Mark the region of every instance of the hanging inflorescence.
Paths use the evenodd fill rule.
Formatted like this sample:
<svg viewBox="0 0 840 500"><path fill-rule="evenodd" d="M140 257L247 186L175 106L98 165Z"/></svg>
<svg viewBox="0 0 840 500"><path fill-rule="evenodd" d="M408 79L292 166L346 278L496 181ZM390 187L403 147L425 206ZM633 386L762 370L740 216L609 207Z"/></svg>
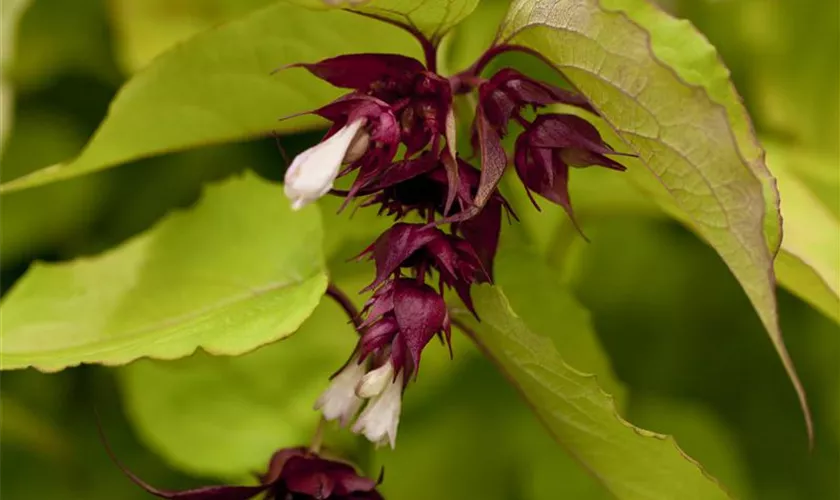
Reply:
<svg viewBox="0 0 840 500"><path fill-rule="evenodd" d="M539 209L533 192L563 207L576 226L568 191L569 168L598 165L620 171L625 168L607 155L619 154L609 147L592 124L575 114L544 113L546 107L561 104L596 113L582 95L531 78L507 67L484 79L481 74L489 62L503 52L517 50L539 55L519 46L494 45L469 69L448 78L435 72L435 45L411 28L425 50L426 63L397 54L349 54L313 63L292 64L349 93L311 112L333 123L321 142L296 156L285 175L285 192L295 211L329 193L345 197L343 207L356 200L360 206L377 206L380 215L394 218L394 223L357 257L374 261L376 274L363 292L371 294L358 314L343 294L332 286L328 292L344 305L360 335L352 354L314 405L327 421L335 420L379 445L395 443L405 384L417 376L423 350L436 335L448 346L451 355L451 323L443 292L451 289L477 318L471 295L472 284L493 281L493 262L497 250L503 216L516 217L497 185L511 162L531 201ZM312 448L289 448L276 452L266 472L254 486L210 486L181 492L153 488L126 470L133 481L160 498L199 500L245 500L259 496L268 499L381 499L377 482L358 474L352 465L319 455L320 429ZM470 130L471 150L479 158L480 170L467 161L457 150L454 97L472 93L478 95ZM333 189L335 179L352 173L356 175L348 191ZM503 137L516 133L512 162L502 145Z"/></svg>
<svg viewBox="0 0 840 500"><path fill-rule="evenodd" d="M396 222L359 255L375 262L376 276L363 291L372 293L355 321L360 337L353 353L315 404L326 420L336 420L378 444L394 446L403 393L407 382L417 375L423 349L437 335L451 348L451 325L443 291L452 289L472 314L476 314L469 291L474 283L491 282L503 215L515 216L497 186L510 162L537 209L534 193L563 207L575 224L568 191L569 168L596 165L623 171L624 167L606 155L616 155L589 121L573 114L539 113L530 121L525 110L539 111L557 103L595 112L583 95L536 80L508 67L485 79L480 75L489 62L501 52L527 49L506 45L492 47L468 70L447 78L436 73L432 43L413 31L426 49L427 63L397 54L348 54L321 61L294 65L349 93L311 112L333 123L321 142L295 157L285 176L285 192L296 210L328 193L346 197L342 208L356 199L360 206L377 206L380 215L393 217ZM478 94L469 142L480 163L480 169L467 162L457 149L454 97L470 93ZM333 190L334 179L356 173L348 191ZM511 163L501 140L510 133L517 134Z"/></svg>

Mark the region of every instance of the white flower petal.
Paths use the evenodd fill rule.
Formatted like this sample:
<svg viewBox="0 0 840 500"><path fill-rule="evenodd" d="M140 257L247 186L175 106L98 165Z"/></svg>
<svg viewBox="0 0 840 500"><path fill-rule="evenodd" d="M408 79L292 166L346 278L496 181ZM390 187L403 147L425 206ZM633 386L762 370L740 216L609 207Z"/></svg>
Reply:
<svg viewBox="0 0 840 500"><path fill-rule="evenodd" d="M394 370L393 365L390 360L380 367L367 373L364 376L356 387L356 395L362 398L371 398L383 392L387 386L392 380L394 376Z"/></svg>
<svg viewBox="0 0 840 500"><path fill-rule="evenodd" d="M366 121L362 118L346 125L326 140L299 154L293 161L286 173L285 178L284 192L292 202L292 209L297 210L316 200L325 194L331 189L346 155L357 134Z"/></svg>
<svg viewBox="0 0 840 500"><path fill-rule="evenodd" d="M396 381L390 383L382 393L371 399L353 426L352 431L358 434L362 434L369 440L379 446L388 443L394 449L401 408L403 379L402 371L397 377Z"/></svg>
<svg viewBox="0 0 840 500"><path fill-rule="evenodd" d="M357 358L350 360L346 367L334 377L328 387L316 401L314 408L321 411L327 421L338 420L342 426L346 426L361 407L363 400L357 397L355 389L365 374L365 366L357 363Z"/></svg>

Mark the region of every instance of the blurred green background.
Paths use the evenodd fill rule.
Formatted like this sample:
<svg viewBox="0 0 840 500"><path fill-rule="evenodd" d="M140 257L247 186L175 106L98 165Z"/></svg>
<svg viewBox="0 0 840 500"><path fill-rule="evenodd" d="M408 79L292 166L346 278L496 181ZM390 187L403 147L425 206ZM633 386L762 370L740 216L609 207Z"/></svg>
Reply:
<svg viewBox="0 0 840 500"><path fill-rule="evenodd" d="M816 445L809 453L796 397L752 307L719 257L691 233L664 217L632 189L594 175L576 181L573 191L590 244L572 234L556 209L504 229L506 240L527 239L552 272L545 288L569 286L590 313L596 339L563 331L562 318L545 318L535 305L518 304L517 283L532 270L501 252L498 272L513 305L533 329L551 337L570 365L598 375L601 385L615 396L624 416L635 425L675 436L678 443L739 499L833 499L840 493L840 328L785 290L779 290L782 330L809 397L815 421ZM173 488L238 478L233 454L254 452L243 460L261 464L273 448L303 444L315 423L308 407L352 342L352 334L335 307L324 303L296 337L234 360L199 355L173 363L141 361L119 370L89 365L50 375L29 370L2 373L2 446L0 450L0 497L11 500L37 498L146 498L108 459L96 435L93 410L97 408L114 449L132 470L153 484ZM255 8L268 0L36 0L3 3L3 182L75 156L99 124L120 85L157 54L194 33ZM343 435L331 442L373 473L384 463L387 471L384 492L391 498L575 499L608 498L607 492L559 449L500 375L463 337L455 338L455 363L449 363L444 349L431 348L418 382L408 390L397 449L373 455L368 447ZM690 19L719 48L762 139L839 218L838 127L840 46L838 2L819 0L679 0L662 3L670 12ZM168 212L194 203L207 183L249 169L275 181L283 177L284 162L273 137L248 143L206 148L144 160L93 175L0 197L2 291L7 291L35 260L57 261L95 254L147 229ZM372 233L355 234L325 209L331 269L338 282L355 289L369 277L367 267L344 262L367 244ZM505 3L488 1L444 44L454 60L493 35L489 21L502 15ZM195 436L208 437L200 445L212 465L203 468L180 460L172 447L193 445ZM313 143L318 133L281 138L289 157ZM225 413L231 425L197 432L203 420L221 422ZM505 193L525 212L523 196L511 188ZM603 201L586 204L586 193L595 191ZM251 440L233 451L232 439ZM273 429L256 437L251 430Z"/></svg>

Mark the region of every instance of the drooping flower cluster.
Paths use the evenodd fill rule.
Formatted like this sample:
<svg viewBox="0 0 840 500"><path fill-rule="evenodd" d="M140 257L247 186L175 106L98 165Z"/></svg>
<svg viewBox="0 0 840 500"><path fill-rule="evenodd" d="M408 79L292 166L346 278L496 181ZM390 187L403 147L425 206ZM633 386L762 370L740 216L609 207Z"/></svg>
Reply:
<svg viewBox="0 0 840 500"><path fill-rule="evenodd" d="M357 198L360 206L379 206L379 214L394 217L396 223L359 255L373 260L377 275L364 291L372 294L355 320L360 336L356 349L315 404L327 420L336 420L378 444L394 445L405 384L417 375L423 350L436 335L452 350L450 317L443 294L451 289L476 317L470 291L473 284L491 281L503 214L516 217L497 187L510 161L501 141L515 127L519 129L512 157L516 172L536 207L533 192L563 207L574 222L568 191L569 168L599 165L621 171L625 167L606 156L616 154L587 120L571 114L543 113L530 120L526 117L551 105L565 105L596 113L582 95L528 77L508 67L485 79L479 74L494 55L516 47L494 47L471 68L448 79L437 74L427 51L427 65L409 57L392 54L350 54L308 64L295 64L323 80L351 92L312 112L333 123L322 142L296 157L286 174L285 190L296 210L330 192L345 197L345 204ZM475 91L478 97L470 140L480 160L480 170L466 161L457 153L454 96ZM335 178L356 172L348 191L332 189ZM431 42L420 39L427 49Z"/></svg>
<svg viewBox="0 0 840 500"><path fill-rule="evenodd" d="M201 487L189 490L175 491L158 489L144 482L127 470L123 469L133 481L151 494L160 498L184 500L249 500L258 496L266 500L380 500L384 498L376 491L377 481L359 475L353 466L341 461L326 459L305 448L289 448L279 450L271 457L267 473L259 477L261 484L250 486L225 485Z"/></svg>

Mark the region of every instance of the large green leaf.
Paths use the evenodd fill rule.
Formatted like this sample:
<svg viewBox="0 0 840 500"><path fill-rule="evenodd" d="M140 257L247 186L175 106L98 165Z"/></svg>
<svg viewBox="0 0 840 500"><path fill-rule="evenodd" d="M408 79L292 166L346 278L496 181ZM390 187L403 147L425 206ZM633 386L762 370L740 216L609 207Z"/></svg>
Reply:
<svg viewBox="0 0 840 500"><path fill-rule="evenodd" d="M143 356L170 359L187 356L199 346L214 354L240 354L293 333L315 308L327 283L320 251L322 236L317 208L292 213L278 186L249 175L209 189L202 200L190 211L172 215L148 232L100 256L59 264L36 263L3 300L0 365L4 370L32 366L49 372L82 363L122 364Z"/></svg>
<svg viewBox="0 0 840 500"><path fill-rule="evenodd" d="M646 185L662 204L685 215L694 229L716 249L741 284L756 309L797 391L811 436L811 424L805 394L783 342L778 322L773 259L780 243L780 220L774 180L763 163L763 152L753 134L750 121L713 47L686 22L674 20L644 0L611 1L583 0L551 1L517 0L513 5L501 31L501 40L525 46L543 54L576 87L586 95L631 151L638 154L639 162L631 162L630 176Z"/></svg>
<svg viewBox="0 0 840 500"><path fill-rule="evenodd" d="M319 107L338 95L338 90L299 69L292 69L272 75L272 70L291 63L313 61L347 52L384 51L418 54L418 44L396 27L349 12L318 10L285 2L279 2L239 19L202 33L162 55L128 82L111 104L108 114L94 136L79 156L68 163L52 166L3 185L0 191L22 189L80 175L152 155L214 143L310 128L320 123L313 117L305 116L281 122L278 118Z"/></svg>
<svg viewBox="0 0 840 500"><path fill-rule="evenodd" d="M146 0L142 2L134 2L130 0L109 0L112 25L114 29L116 56L121 67L129 73L133 73L176 44L183 42L195 35L218 24L228 21L271 3L276 0L179 0L175 2L168 0Z"/></svg>
<svg viewBox="0 0 840 500"><path fill-rule="evenodd" d="M475 303L482 322L477 322L466 312L456 310L455 317L473 331L473 338L484 352L499 366L556 440L619 499L699 499L728 498L720 486L678 448L671 438L634 427L617 415L612 398L601 390L592 376L583 374L567 366L549 339L532 333L511 308L506 298L499 289L486 286L474 290ZM557 328L572 329L579 325L565 323Z"/></svg>
<svg viewBox="0 0 840 500"><path fill-rule="evenodd" d="M577 369L598 377L599 385L616 399L619 407L623 405L626 389L618 379L592 325L590 314L568 289L563 286L556 272L547 265L545 253L539 253L525 228L519 224L512 224L504 228L494 267L494 283L504 289L506 297L513 308L530 330L551 339L568 362ZM521 214L527 209L533 211L532 207L523 207L516 213Z"/></svg>
<svg viewBox="0 0 840 500"><path fill-rule="evenodd" d="M410 27L427 37L431 42L436 43L453 27L469 15L479 5L479 0L371 0L354 7L351 1L351 8L357 11L387 19Z"/></svg>
<svg viewBox="0 0 840 500"><path fill-rule="evenodd" d="M196 474L240 481L264 469L272 452L281 447L307 445L314 433L321 415L312 408L316 398L327 386L329 377L347 360L358 338L344 311L330 299L324 298L292 337L238 357L214 357L198 354L186 359L165 362L142 360L120 369L119 378L129 418L146 443L176 467ZM338 285L360 308L366 297L354 293L369 283L373 272L372 263L348 262L345 256L330 265L330 280ZM324 445L334 451L337 447L352 454L354 446L346 440L353 435L345 431L328 435ZM330 425L330 432L338 428Z"/></svg>
<svg viewBox="0 0 840 500"><path fill-rule="evenodd" d="M356 336L345 315L334 303L324 300L293 337L239 357L214 357L199 353L188 358L169 362L141 360L120 370L120 382L129 417L143 439L173 465L191 473L234 480L241 480L264 470L272 453L282 447L307 445L313 436L320 414L313 409L314 401L327 385L329 376L346 360L356 340Z"/></svg>

